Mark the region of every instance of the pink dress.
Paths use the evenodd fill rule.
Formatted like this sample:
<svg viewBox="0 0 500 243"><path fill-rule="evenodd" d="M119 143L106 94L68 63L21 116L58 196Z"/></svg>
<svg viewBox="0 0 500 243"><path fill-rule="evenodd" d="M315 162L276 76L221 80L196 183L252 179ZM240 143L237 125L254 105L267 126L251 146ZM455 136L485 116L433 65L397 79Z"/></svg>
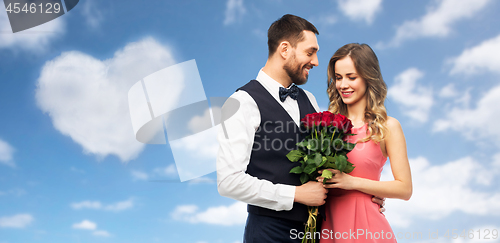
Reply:
<svg viewBox="0 0 500 243"><path fill-rule="evenodd" d="M320 243L340 242L344 243L355 242L396 242L395 236L388 222L383 214L379 212L379 206L372 202L372 196L355 190L329 189L328 195L325 206L326 219L322 224ZM354 164L355 168L349 175L380 181L381 173L384 165L387 159L383 154L379 145L370 140L366 142L356 144L355 148L348 154L348 161ZM353 128L352 133L357 135L347 138L352 143L364 138L366 135L367 123L359 128Z"/></svg>

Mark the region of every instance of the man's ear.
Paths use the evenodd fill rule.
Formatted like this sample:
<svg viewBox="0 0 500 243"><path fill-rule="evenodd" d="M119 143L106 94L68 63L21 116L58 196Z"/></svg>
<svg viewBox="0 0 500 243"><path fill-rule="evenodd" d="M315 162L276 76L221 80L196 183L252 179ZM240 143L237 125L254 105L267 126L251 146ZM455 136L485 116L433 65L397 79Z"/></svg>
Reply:
<svg viewBox="0 0 500 243"><path fill-rule="evenodd" d="M291 52L291 48L292 48L289 42L287 41L282 41L278 47L278 50L277 50L281 57L285 60L289 57Z"/></svg>

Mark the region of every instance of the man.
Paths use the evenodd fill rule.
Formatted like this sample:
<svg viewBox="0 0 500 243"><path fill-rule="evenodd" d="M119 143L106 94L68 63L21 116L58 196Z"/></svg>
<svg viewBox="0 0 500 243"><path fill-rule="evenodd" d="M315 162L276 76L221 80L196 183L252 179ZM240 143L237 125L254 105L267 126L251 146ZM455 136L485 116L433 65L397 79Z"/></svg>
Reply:
<svg viewBox="0 0 500 243"><path fill-rule="evenodd" d="M325 202L327 191L321 183L312 181L302 185L298 175L288 173L296 165L288 160L286 155L290 150L295 149L295 144L303 139L304 135L300 131L300 118L319 110L315 97L310 93L295 86L307 83L309 71L318 64L317 52L319 48L316 36L319 32L310 22L297 16L286 14L273 23L268 30L268 39L269 55L266 64L260 71L256 79L251 81L239 89L230 97L239 101L239 108L236 113L224 122L224 129L219 132L218 138L220 145L217 161L217 177L219 194L248 203L248 216L244 236L244 243L283 242L300 242L299 238L291 236L291 229L303 233L304 223L308 219L307 206L322 206ZM231 109L223 105L222 114L231 113Z"/></svg>

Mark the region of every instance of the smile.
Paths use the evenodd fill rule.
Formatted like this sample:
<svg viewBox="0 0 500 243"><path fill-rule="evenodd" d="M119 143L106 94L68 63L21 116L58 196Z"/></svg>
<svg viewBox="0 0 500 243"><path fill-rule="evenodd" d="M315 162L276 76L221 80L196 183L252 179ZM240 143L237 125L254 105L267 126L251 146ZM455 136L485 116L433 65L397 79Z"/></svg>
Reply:
<svg viewBox="0 0 500 243"><path fill-rule="evenodd" d="M307 75L308 74L309 74L311 68L309 67L305 67L304 69Z"/></svg>
<svg viewBox="0 0 500 243"><path fill-rule="evenodd" d="M341 92L342 96L345 98L346 98L350 97L353 93L353 91L348 91L350 92Z"/></svg>

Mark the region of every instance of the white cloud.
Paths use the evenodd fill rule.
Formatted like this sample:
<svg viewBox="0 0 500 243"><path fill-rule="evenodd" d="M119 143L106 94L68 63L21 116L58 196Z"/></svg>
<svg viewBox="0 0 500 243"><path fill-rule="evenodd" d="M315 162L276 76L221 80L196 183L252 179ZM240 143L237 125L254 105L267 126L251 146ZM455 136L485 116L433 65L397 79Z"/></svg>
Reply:
<svg viewBox="0 0 500 243"><path fill-rule="evenodd" d="M83 220L82 222L73 224L72 227L72 228L76 229L91 230L95 230L97 228L97 224L91 221L87 220Z"/></svg>
<svg viewBox="0 0 500 243"><path fill-rule="evenodd" d="M134 205L133 199L128 199L128 200L117 202L116 203L104 206L104 208L102 209L109 211L114 211L116 212L121 211L132 208Z"/></svg>
<svg viewBox="0 0 500 243"><path fill-rule="evenodd" d="M97 28L103 20L103 14L100 9L96 4L97 1L93 0L86 0L88 1L83 2L81 8L81 12L85 19L87 24L91 27L93 28Z"/></svg>
<svg viewBox="0 0 500 243"><path fill-rule="evenodd" d="M41 52L45 51L53 40L63 35L65 31L65 23L62 17L57 18L41 25L23 31L12 33L12 29L3 4L0 7L1 14L0 15L0 49L7 48L19 49L28 51Z"/></svg>
<svg viewBox="0 0 500 243"><path fill-rule="evenodd" d="M407 40L416 39L424 37L446 37L451 33L452 25L461 20L471 18L477 14L480 10L484 9L491 0L440 0L431 2L436 3L432 6L428 7L426 14L417 20L406 21L397 28L395 35L388 45L391 46L398 46L403 42ZM379 47L383 47L386 45L381 43L380 42Z"/></svg>
<svg viewBox="0 0 500 243"><path fill-rule="evenodd" d="M188 127L193 135L177 140L176 143L171 143L171 147L172 146L177 149L184 149L193 153L196 157L205 158L211 158L215 159L217 155L219 144L217 140L217 134L218 129L213 128L209 130L205 130L201 131L201 129L206 128L206 121L211 121L213 125L212 114L221 114L221 108L215 106L210 109L205 110L203 116L194 116L188 123Z"/></svg>
<svg viewBox="0 0 500 243"><path fill-rule="evenodd" d="M327 26L334 25L336 22L337 24L337 19L335 16L331 15L320 15L316 14L316 15L309 17L308 20L316 26L323 25L323 26ZM268 34L266 33L265 33L266 35Z"/></svg>
<svg viewBox="0 0 500 243"><path fill-rule="evenodd" d="M192 135L187 136L179 139L169 141L170 143L176 164L177 171L182 182L183 181L190 180L210 173L216 171L216 158L219 147L219 144L217 140L217 133L221 128L220 124L211 128L203 130L202 128L207 128L207 125L212 118L211 114L220 114L220 107L212 106L211 111L207 109L202 116L193 116L188 123L188 127Z"/></svg>
<svg viewBox="0 0 500 243"><path fill-rule="evenodd" d="M0 227L3 228L24 228L33 222L34 220L33 216L29 214L16 214L18 215L2 217L0 219Z"/></svg>
<svg viewBox="0 0 500 243"><path fill-rule="evenodd" d="M134 158L142 151L144 144L136 141L131 121L127 99L130 87L144 77L174 63L174 59L169 48L160 44L154 38L146 38L136 42L130 43L121 50L117 51L112 58L102 61L86 54L76 51L65 52L52 60L45 63L37 83L36 98L38 106L51 117L54 127L63 134L68 136L83 147L85 153L92 153L102 158L108 155L117 155L123 162Z"/></svg>
<svg viewBox="0 0 500 243"><path fill-rule="evenodd" d="M152 171L155 173L162 176L176 176L177 174L177 170L174 164L171 164L167 166L162 168L156 168Z"/></svg>
<svg viewBox="0 0 500 243"><path fill-rule="evenodd" d="M444 118L437 120L434 124L434 131L440 132L449 130L453 130L464 136L471 141L484 142L485 140L492 141L498 146L500 146L500 128L498 125L498 120L500 120L500 106L497 105L500 103L500 85L493 88L480 95L481 97L477 103L475 108L459 107L450 108L444 116Z"/></svg>
<svg viewBox="0 0 500 243"><path fill-rule="evenodd" d="M458 95L458 91L456 89L454 84L452 83L451 83L443 87L439 93L439 97L444 98L452 98L457 96Z"/></svg>
<svg viewBox="0 0 500 243"><path fill-rule="evenodd" d="M345 15L354 21L364 21L368 24L372 24L376 14L382 9L382 0L338 0L338 4L339 8L343 13Z"/></svg>
<svg viewBox="0 0 500 243"><path fill-rule="evenodd" d="M98 201L90 201L86 200L88 201L84 201L76 203L72 203L71 206L72 208L77 210L82 209L100 209L102 208L102 204Z"/></svg>
<svg viewBox="0 0 500 243"><path fill-rule="evenodd" d="M496 73L500 73L500 56L497 54L500 53L500 34L497 37L487 40L476 46L465 50L457 57L450 59L448 62L452 64L453 66L449 74L474 74L479 73L485 71Z"/></svg>
<svg viewBox="0 0 500 243"><path fill-rule="evenodd" d="M114 211L116 212L121 211L132 208L134 206L134 202L133 199L130 199L118 202L112 204L104 205L99 201L92 201L88 200L71 204L71 207L76 210L85 209L92 209L110 211Z"/></svg>
<svg viewBox="0 0 500 243"><path fill-rule="evenodd" d="M193 116L189 122L188 123L188 127L191 132L191 134L195 134L200 132L206 130L208 122L212 127L214 123L213 114L221 114L221 107L213 106L210 108L205 110L202 116Z"/></svg>
<svg viewBox="0 0 500 243"><path fill-rule="evenodd" d="M104 230L97 230L92 233L95 236L106 237L110 237L111 235L110 233Z"/></svg>
<svg viewBox="0 0 500 243"><path fill-rule="evenodd" d="M390 87L388 91L388 97L394 100L398 104L399 104L402 111L405 115L419 122L427 122L430 110L433 104L432 89L417 84L417 81L423 77L424 73L415 68L409 68L398 75L395 79L395 84Z"/></svg>
<svg viewBox="0 0 500 243"><path fill-rule="evenodd" d="M242 202L237 202L229 206L210 207L206 211L200 212L198 207L194 205L185 205L177 206L172 215L173 219L187 222L195 224L199 223L203 223L207 224L228 226L235 225L243 225L245 222L247 217L246 204Z"/></svg>
<svg viewBox="0 0 500 243"><path fill-rule="evenodd" d="M246 12L246 10L243 4L243 0L228 0L226 4L226 8L225 15L224 25L230 25L236 23L236 22L241 20L243 16Z"/></svg>
<svg viewBox="0 0 500 243"><path fill-rule="evenodd" d="M425 157L419 157L414 159L410 159L410 165L412 170L413 190L412 198L408 201L398 200L387 200L386 208L390 209L385 212L389 222L395 226L400 227L409 227L416 219L433 220L439 220L453 213L458 212L473 215L500 215L500 192L498 189L491 187L493 179L500 173L499 169L491 170L493 163L484 166L470 157L466 157L458 160L438 165L433 165ZM382 180L391 180L392 178L390 167L386 166L382 174ZM476 188L480 186L481 188L488 187L487 191Z"/></svg>
<svg viewBox="0 0 500 243"><path fill-rule="evenodd" d="M0 164L3 164L11 167L15 167L15 163L13 162L13 158L14 148L6 142L1 139L0 140Z"/></svg>
<svg viewBox="0 0 500 243"><path fill-rule="evenodd" d="M108 237L112 236L110 233L104 230L97 230L97 224L94 222L87 220L83 220L82 222L73 224L72 227L73 229L77 229L88 230L92 231L92 235L100 237Z"/></svg>
<svg viewBox="0 0 500 243"><path fill-rule="evenodd" d="M149 175L147 173L140 171L135 170L131 170L131 174L133 178L134 181L139 180L147 180L149 179Z"/></svg>

